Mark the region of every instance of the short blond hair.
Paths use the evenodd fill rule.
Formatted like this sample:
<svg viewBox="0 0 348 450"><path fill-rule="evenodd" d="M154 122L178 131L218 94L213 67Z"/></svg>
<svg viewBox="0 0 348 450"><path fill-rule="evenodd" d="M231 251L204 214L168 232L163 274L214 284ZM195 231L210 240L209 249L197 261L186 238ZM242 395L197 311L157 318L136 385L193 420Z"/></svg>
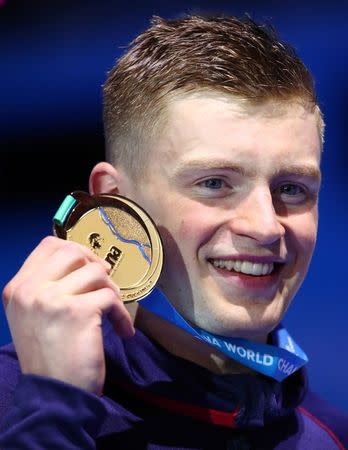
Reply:
<svg viewBox="0 0 348 450"><path fill-rule="evenodd" d="M176 96L201 90L210 90L243 99L252 104L265 102L270 100L289 101L296 99L319 111L319 126L323 135L324 124L317 101L312 76L292 47L281 41L273 29L263 24L258 24L248 17L208 17L195 15L173 20L167 20L154 16L150 27L138 36L130 45L127 51L117 62L109 73L104 86L104 125L106 144L106 159L114 165L120 165L138 176L145 166L151 143L164 128L166 119L166 109L169 101Z"/></svg>

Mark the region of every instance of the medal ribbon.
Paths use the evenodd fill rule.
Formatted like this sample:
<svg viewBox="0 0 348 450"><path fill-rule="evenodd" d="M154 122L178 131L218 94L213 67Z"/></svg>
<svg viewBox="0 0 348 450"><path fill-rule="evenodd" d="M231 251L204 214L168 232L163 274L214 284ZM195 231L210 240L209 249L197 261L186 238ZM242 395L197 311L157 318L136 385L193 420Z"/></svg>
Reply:
<svg viewBox="0 0 348 450"><path fill-rule="evenodd" d="M282 381L301 367L308 362L308 358L301 348L297 345L283 326L279 325L272 333L272 339L275 345L264 344L250 341L245 339L228 337L212 334L200 328L191 325L176 311L167 298L157 287L150 294L139 302L141 306L187 332L196 338L207 343L216 348L227 356L252 369L258 372L268 376L278 381Z"/></svg>

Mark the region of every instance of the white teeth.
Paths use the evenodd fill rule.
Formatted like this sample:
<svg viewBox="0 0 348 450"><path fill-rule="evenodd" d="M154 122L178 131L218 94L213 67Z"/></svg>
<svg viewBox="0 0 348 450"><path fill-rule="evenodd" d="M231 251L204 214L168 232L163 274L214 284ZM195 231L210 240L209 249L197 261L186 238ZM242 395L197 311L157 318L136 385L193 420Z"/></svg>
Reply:
<svg viewBox="0 0 348 450"><path fill-rule="evenodd" d="M243 261L241 267L240 271L243 273L248 274L253 274L253 263L247 261Z"/></svg>
<svg viewBox="0 0 348 450"><path fill-rule="evenodd" d="M238 272L240 272L242 264L243 263L239 260L236 260L234 263L234 270Z"/></svg>
<svg viewBox="0 0 348 450"><path fill-rule="evenodd" d="M262 275L265 275L269 273L269 264L264 264L262 271ZM272 269L273 271L273 266Z"/></svg>
<svg viewBox="0 0 348 450"><path fill-rule="evenodd" d="M255 276L266 275L270 274L274 268L274 263L255 263L247 261L235 260L221 260L215 259L217 260L212 260L213 265L218 268L224 269L230 271L242 272L242 273Z"/></svg>

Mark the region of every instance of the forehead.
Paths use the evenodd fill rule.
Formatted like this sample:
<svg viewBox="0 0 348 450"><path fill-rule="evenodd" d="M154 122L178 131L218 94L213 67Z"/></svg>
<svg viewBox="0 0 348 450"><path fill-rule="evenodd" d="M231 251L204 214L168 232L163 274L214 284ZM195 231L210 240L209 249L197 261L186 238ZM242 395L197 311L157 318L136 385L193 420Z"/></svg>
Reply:
<svg viewBox="0 0 348 450"><path fill-rule="evenodd" d="M169 106L167 123L154 148L153 156L169 170L189 164L193 161L198 164L200 160L205 160L207 164L213 165L222 160L257 166L258 163L265 168L267 162L272 165L291 164L301 162L319 166L321 150L320 123L320 115L316 109L307 107L298 102L269 102L254 106L240 100L216 95L197 94L184 98L173 100Z"/></svg>

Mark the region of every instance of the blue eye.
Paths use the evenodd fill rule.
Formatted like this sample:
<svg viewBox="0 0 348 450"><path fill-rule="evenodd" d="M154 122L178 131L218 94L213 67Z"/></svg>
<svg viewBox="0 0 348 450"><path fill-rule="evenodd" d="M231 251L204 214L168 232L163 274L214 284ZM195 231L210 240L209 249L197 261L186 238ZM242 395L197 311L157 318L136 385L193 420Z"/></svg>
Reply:
<svg viewBox="0 0 348 450"><path fill-rule="evenodd" d="M283 203L292 204L302 204L308 197L308 193L304 187L300 185L292 183L284 183L283 185L279 186L277 190L278 192L277 196Z"/></svg>
<svg viewBox="0 0 348 450"><path fill-rule="evenodd" d="M204 180L202 183L204 186L205 187L209 189L215 189L213 190L221 189L223 186L224 181L218 178L209 178L211 179Z"/></svg>
<svg viewBox="0 0 348 450"><path fill-rule="evenodd" d="M280 187L280 193L283 194L290 196L294 196L299 195L304 193L304 190L301 186L294 184L287 183L289 184L285 184Z"/></svg>

